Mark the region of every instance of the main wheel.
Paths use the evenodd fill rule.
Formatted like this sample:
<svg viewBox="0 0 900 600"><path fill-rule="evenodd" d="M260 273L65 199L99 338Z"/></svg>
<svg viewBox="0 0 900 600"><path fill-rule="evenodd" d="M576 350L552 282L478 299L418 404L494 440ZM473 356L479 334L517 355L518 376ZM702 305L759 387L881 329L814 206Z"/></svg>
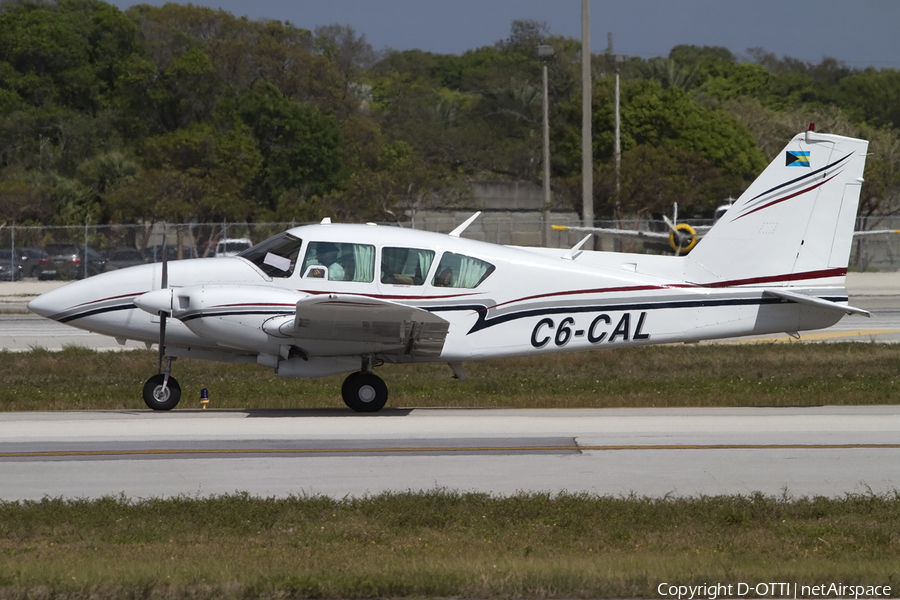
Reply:
<svg viewBox="0 0 900 600"><path fill-rule="evenodd" d="M154 410L171 410L179 403L181 394L181 389L176 379L170 376L165 389L163 386L164 374L157 374L148 379L143 388L143 398L148 407Z"/></svg>
<svg viewBox="0 0 900 600"><path fill-rule="evenodd" d="M372 373L356 372L346 378L342 386L342 396L346 405L355 412L377 412L385 406L388 398L388 388L381 378Z"/></svg>

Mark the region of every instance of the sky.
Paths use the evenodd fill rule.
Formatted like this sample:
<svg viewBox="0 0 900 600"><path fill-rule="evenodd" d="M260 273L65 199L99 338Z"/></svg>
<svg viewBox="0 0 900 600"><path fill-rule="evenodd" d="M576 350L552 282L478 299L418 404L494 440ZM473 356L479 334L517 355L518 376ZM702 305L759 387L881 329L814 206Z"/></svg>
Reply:
<svg viewBox="0 0 900 600"><path fill-rule="evenodd" d="M614 52L644 58L666 56L674 45L725 46L740 58L747 58L747 48L760 47L781 57L788 56L816 64L828 55L854 68L900 68L900 0L590 0L591 48L597 54L607 50L607 33L614 33ZM444 54L459 54L508 38L513 19L529 19L546 22L552 34L581 39L581 0L252 0L193 0L193 4L213 7L253 19L275 19L308 29L330 24L350 25L376 49L419 50ZM139 3L161 5L164 1L111 0L120 9Z"/></svg>

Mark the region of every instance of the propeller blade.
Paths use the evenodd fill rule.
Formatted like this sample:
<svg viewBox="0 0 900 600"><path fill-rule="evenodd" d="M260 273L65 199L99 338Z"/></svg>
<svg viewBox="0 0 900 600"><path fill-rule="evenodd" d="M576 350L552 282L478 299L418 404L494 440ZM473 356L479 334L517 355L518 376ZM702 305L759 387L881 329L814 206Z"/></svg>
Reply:
<svg viewBox="0 0 900 600"><path fill-rule="evenodd" d="M664 222L669 228L671 231L677 234L676 224L672 222L667 216L663 215L662 218Z"/></svg>
<svg viewBox="0 0 900 600"><path fill-rule="evenodd" d="M168 312L160 310L158 313L160 318L160 328L158 348L158 372L161 373L163 361L165 354L165 345L166 325ZM168 286L167 234L164 226L164 231L162 247L161 285L161 289L165 290Z"/></svg>
<svg viewBox="0 0 900 600"><path fill-rule="evenodd" d="M167 314L162 311L159 312L160 320L160 329L158 349L158 372L162 372L163 359L165 355L165 344L166 328Z"/></svg>
<svg viewBox="0 0 900 600"><path fill-rule="evenodd" d="M162 274L161 279L161 289L164 289L168 287L167 247L166 241L164 236L162 247L162 265L161 270Z"/></svg>

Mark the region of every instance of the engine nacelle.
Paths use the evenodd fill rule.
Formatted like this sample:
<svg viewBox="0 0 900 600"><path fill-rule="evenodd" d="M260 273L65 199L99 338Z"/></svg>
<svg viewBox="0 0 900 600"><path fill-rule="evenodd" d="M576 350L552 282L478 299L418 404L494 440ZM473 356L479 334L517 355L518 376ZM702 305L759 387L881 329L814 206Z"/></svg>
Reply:
<svg viewBox="0 0 900 600"><path fill-rule="evenodd" d="M215 342L220 346L258 351L270 347L277 354L280 341L274 339L263 330L263 324L274 316L292 315L296 309L296 303L307 295L296 291L266 286L203 285L173 289L172 315L199 337Z"/></svg>

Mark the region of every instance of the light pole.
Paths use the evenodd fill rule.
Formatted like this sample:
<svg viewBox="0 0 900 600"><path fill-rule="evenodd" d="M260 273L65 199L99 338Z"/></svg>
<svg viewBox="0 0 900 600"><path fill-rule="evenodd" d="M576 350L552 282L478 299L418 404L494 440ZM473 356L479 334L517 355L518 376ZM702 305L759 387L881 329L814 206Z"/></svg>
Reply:
<svg viewBox="0 0 900 600"><path fill-rule="evenodd" d="M543 147L542 157L543 167L543 191L544 197L543 210L542 245L548 248L550 240L550 218L551 202L550 179L549 131L548 73L547 60L554 55L554 48L547 45L539 45L536 52L542 61L542 125Z"/></svg>
<svg viewBox="0 0 900 600"><path fill-rule="evenodd" d="M621 169L620 116L620 69L625 60L625 56L620 54L609 55L609 60L614 67L615 73L615 94L614 98L615 110L615 139L614 146L616 189L615 214L618 228L621 228L621 208L619 196L621 189L621 177L620 173Z"/></svg>
<svg viewBox="0 0 900 600"><path fill-rule="evenodd" d="M582 185L583 205L582 218L584 227L594 227L593 184L592 140L591 131L592 104L591 91L591 62L590 39L590 15L589 0L582 0L582 55L581 59L582 75Z"/></svg>

